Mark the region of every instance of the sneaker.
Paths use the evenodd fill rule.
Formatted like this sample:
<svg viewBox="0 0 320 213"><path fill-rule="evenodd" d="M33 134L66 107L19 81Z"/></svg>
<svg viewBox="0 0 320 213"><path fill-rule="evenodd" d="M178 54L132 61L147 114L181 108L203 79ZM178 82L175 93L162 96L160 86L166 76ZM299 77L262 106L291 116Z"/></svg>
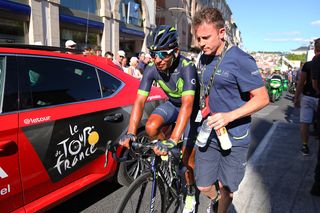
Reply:
<svg viewBox="0 0 320 213"><path fill-rule="evenodd" d="M196 200L194 195L187 195L185 201L184 210L183 208L183 213L193 213L195 212Z"/></svg>
<svg viewBox="0 0 320 213"><path fill-rule="evenodd" d="M314 183L310 191L311 195L316 196L320 196L320 182L314 182Z"/></svg>
<svg viewBox="0 0 320 213"><path fill-rule="evenodd" d="M304 144L303 146L302 144L302 147L300 151L301 151L302 155L306 156L309 155L309 150L308 145Z"/></svg>
<svg viewBox="0 0 320 213"><path fill-rule="evenodd" d="M207 213L217 213L218 211L218 200L216 199L214 200L210 200L210 202L207 208Z"/></svg>

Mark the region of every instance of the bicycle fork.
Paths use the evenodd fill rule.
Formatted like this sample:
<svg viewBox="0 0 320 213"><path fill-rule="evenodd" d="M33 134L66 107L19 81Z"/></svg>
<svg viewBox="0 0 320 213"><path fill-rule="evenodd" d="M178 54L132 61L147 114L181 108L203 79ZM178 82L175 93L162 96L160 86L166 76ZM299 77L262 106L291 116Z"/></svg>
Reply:
<svg viewBox="0 0 320 213"><path fill-rule="evenodd" d="M150 202L150 213L153 213L154 211L154 207L156 195L157 189L157 175L156 166L159 160L159 159L160 158L156 157L152 159L151 166L151 171L153 175L152 188L152 190Z"/></svg>

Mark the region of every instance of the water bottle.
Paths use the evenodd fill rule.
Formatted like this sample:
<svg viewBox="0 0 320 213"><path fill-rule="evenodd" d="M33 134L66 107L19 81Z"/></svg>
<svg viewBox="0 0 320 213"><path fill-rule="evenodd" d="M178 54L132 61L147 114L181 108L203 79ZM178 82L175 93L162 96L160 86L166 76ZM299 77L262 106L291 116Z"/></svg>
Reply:
<svg viewBox="0 0 320 213"><path fill-rule="evenodd" d="M220 143L220 145L223 150L227 150L231 149L232 145L232 144L228 135L227 129L224 127L221 128L217 130L216 131L217 136Z"/></svg>
<svg viewBox="0 0 320 213"><path fill-rule="evenodd" d="M209 125L208 127L208 117L207 119L203 121L201 128L199 132L196 140L196 144L198 147L202 147L206 146L208 139L211 133L212 129Z"/></svg>

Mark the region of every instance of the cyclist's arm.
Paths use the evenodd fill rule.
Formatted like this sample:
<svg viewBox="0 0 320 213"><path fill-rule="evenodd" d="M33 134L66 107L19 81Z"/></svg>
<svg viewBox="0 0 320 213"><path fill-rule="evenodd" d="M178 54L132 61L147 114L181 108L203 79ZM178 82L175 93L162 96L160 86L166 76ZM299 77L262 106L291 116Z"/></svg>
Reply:
<svg viewBox="0 0 320 213"><path fill-rule="evenodd" d="M132 134L136 135L138 126L139 126L140 121L142 116L145 103L147 99L147 96L141 95L142 94L137 94L137 98L136 99L131 113L128 130L128 133L132 133Z"/></svg>
<svg viewBox="0 0 320 213"><path fill-rule="evenodd" d="M184 131L187 125L187 123L189 119L192 112L193 105L194 99L194 95L184 95L186 96L182 96L182 104L177 118L175 127L171 135L171 139L175 142L177 143L181 138Z"/></svg>
<svg viewBox="0 0 320 213"><path fill-rule="evenodd" d="M126 133L131 134L129 133L136 135L138 127L142 117L143 113L144 106L147 100L152 83L154 79L153 77L153 73L152 68L150 68L145 71L145 74L142 79L138 90L137 95L131 114L129 123L128 132Z"/></svg>

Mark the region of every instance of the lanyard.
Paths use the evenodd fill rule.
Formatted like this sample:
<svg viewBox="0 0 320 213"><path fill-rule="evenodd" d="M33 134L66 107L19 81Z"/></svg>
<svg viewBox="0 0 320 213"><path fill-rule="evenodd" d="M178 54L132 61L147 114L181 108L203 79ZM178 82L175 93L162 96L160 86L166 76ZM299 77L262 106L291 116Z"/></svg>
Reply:
<svg viewBox="0 0 320 213"><path fill-rule="evenodd" d="M218 68L222 61L227 51L227 50L231 48L231 46L229 47L227 40L223 49L223 50L218 59L218 61L214 68L208 84L207 86L204 85L203 80L204 80L203 77L204 71L206 68L206 63L200 70L200 77L201 75L200 84L200 108L203 109L206 107L206 97L208 97L212 86L213 85L214 77L218 69ZM202 63L199 63L199 67L200 65Z"/></svg>

